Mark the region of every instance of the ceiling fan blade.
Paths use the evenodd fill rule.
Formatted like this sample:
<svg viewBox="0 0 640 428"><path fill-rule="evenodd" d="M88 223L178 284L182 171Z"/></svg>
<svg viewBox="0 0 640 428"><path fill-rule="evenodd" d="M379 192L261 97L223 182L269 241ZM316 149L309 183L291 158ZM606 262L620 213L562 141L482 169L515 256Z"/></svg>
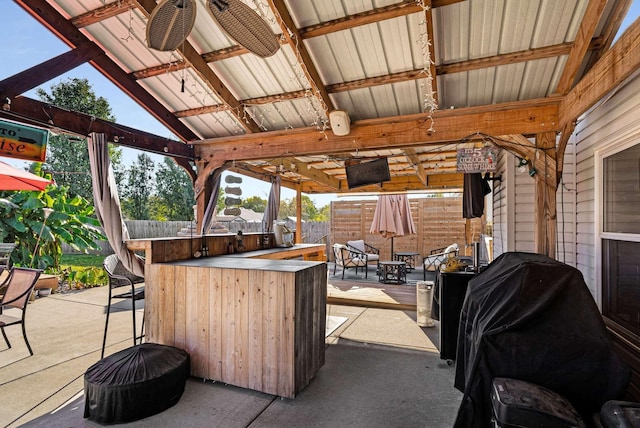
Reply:
<svg viewBox="0 0 640 428"><path fill-rule="evenodd" d="M251 52L263 58L274 55L279 50L280 45L276 36L268 25L255 11L245 4L238 0L207 0L207 8L212 17L230 38L231 38Z"/></svg>
<svg viewBox="0 0 640 428"><path fill-rule="evenodd" d="M196 6L193 0L164 0L156 6L152 12L146 27L146 35L148 47L162 51L171 51L177 49L185 40L190 33L195 22L196 10Z"/></svg>

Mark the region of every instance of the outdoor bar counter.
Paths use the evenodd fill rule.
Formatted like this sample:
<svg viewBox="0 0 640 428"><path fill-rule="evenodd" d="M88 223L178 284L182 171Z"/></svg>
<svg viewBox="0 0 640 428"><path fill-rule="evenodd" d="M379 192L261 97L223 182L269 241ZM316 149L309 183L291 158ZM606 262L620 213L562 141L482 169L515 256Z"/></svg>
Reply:
<svg viewBox="0 0 640 428"><path fill-rule="evenodd" d="M214 235L203 238L174 238L127 241L128 248L145 251L145 321L146 341L173 346L187 350L191 358L191 375L289 398L295 397L311 380L324 363L327 267L324 257L324 245L300 244L290 248L264 248L263 234L243 236L244 248L225 254L235 242L235 235ZM209 257L185 257L204 247L203 242L209 249ZM291 259L301 257L322 261Z"/></svg>

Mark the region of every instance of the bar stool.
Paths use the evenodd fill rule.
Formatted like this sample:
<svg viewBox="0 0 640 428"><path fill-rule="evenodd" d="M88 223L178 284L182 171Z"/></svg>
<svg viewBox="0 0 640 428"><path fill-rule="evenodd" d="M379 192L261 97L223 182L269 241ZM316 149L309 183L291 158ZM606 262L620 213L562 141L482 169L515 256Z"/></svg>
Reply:
<svg viewBox="0 0 640 428"><path fill-rule="evenodd" d="M138 342L141 343L144 336L144 313L143 316L141 332L139 336L137 335L135 305L135 301L145 299L144 286L136 288L135 285L144 283L144 278L138 276L127 270L115 253L106 257L103 263L103 266L109 278L109 291L108 302L106 310L106 317L102 348L101 358L104 358L104 353L106 345L106 341L110 312L113 299L130 299L132 308L133 343L134 347ZM126 286L126 291L113 294L113 291L120 288L125 289Z"/></svg>

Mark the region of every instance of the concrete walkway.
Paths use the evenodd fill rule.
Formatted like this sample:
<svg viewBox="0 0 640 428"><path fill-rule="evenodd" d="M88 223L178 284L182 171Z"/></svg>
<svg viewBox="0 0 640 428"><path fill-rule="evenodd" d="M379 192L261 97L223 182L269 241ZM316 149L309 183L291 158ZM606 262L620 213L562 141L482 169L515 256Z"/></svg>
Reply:
<svg viewBox="0 0 640 428"><path fill-rule="evenodd" d="M327 307L329 329L336 327L327 338L326 362L310 385L293 400L195 378L189 379L184 393L178 404L162 413L127 425L138 427L384 427L451 427L462 395L453 388L454 367L441 360L436 347L438 328L420 328L415 321L415 312L331 305ZM27 333L35 355L29 356L18 326L5 329L13 346L8 350L0 339L0 426L87 427L100 426L83 418L83 375L87 368L100 359L107 288L97 288L35 299L29 306L27 316ZM111 313L107 355L132 345L130 310ZM140 321L143 314L137 310Z"/></svg>

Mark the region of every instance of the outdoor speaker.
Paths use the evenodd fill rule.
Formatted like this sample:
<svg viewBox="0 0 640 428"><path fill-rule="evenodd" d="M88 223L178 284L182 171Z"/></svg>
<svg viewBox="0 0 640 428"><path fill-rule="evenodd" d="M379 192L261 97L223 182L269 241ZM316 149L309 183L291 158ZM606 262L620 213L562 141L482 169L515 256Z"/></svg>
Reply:
<svg viewBox="0 0 640 428"><path fill-rule="evenodd" d="M337 136L344 136L350 134L350 119L347 112L342 110L334 110L329 113L329 117L330 123L333 133Z"/></svg>
<svg viewBox="0 0 640 428"><path fill-rule="evenodd" d="M391 180L387 158L380 158L375 160L351 165L345 165L345 170L347 178L348 189L362 186L379 183Z"/></svg>

